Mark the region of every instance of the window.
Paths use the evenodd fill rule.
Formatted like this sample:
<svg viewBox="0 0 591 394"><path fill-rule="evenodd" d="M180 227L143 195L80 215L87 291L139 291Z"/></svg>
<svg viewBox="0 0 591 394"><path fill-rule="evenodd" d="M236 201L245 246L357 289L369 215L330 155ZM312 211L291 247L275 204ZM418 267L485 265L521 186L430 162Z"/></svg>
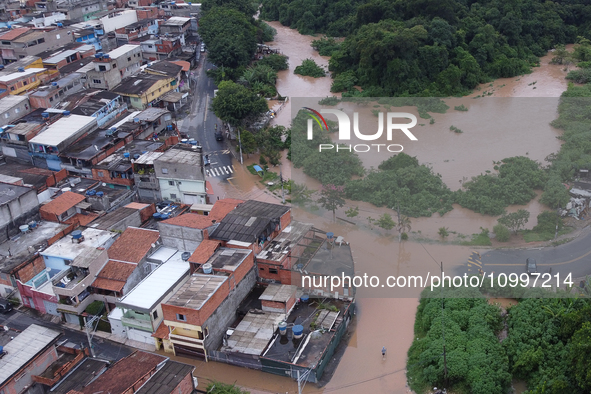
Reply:
<svg viewBox="0 0 591 394"><path fill-rule="evenodd" d="M104 175L103 176L103 171L98 171L97 173L99 177L103 177Z"/></svg>
<svg viewBox="0 0 591 394"><path fill-rule="evenodd" d="M265 271L265 268L264 267L260 267L259 270L261 271Z"/></svg>
<svg viewBox="0 0 591 394"><path fill-rule="evenodd" d="M182 314L178 314L178 312L176 315L176 319L179 321L186 321L186 316Z"/></svg>
<svg viewBox="0 0 591 394"><path fill-rule="evenodd" d="M19 59L20 57L21 59L25 57L25 55L19 55Z"/></svg>
<svg viewBox="0 0 591 394"><path fill-rule="evenodd" d="M131 61L131 57L128 57L128 62Z"/></svg>
<svg viewBox="0 0 591 394"><path fill-rule="evenodd" d="M15 108L15 114L17 114L21 111L20 110L19 108Z"/></svg>
<svg viewBox="0 0 591 394"><path fill-rule="evenodd" d="M171 200L172 199L176 199L177 198L176 194L172 193L170 195Z"/></svg>
<svg viewBox="0 0 591 394"><path fill-rule="evenodd" d="M32 77L31 80L31 82L35 82L35 77Z"/></svg>
<svg viewBox="0 0 591 394"><path fill-rule="evenodd" d="M1 41L2 45L6 45L10 46L11 44L11 42L9 41L2 41L2 43Z"/></svg>
<svg viewBox="0 0 591 394"><path fill-rule="evenodd" d="M9 89L12 91L16 90L15 89L15 87L13 86Z"/></svg>
<svg viewBox="0 0 591 394"><path fill-rule="evenodd" d="M102 65L99 65L99 71L106 71L106 66Z"/></svg>
<svg viewBox="0 0 591 394"><path fill-rule="evenodd" d="M174 186L175 185L174 181L168 181L169 186Z"/></svg>
<svg viewBox="0 0 591 394"><path fill-rule="evenodd" d="M269 273L272 274L277 274L278 272L278 270L274 268L269 268Z"/></svg>
<svg viewBox="0 0 591 394"><path fill-rule="evenodd" d="M203 334L206 339L208 336L208 329L207 327L203 329Z"/></svg>
<svg viewBox="0 0 591 394"><path fill-rule="evenodd" d="M57 33L56 38L57 39L59 40L61 38L59 33L58 35Z"/></svg>
<svg viewBox="0 0 591 394"><path fill-rule="evenodd" d="M41 38L36 42L40 43L44 43L45 41L45 39L43 38Z"/></svg>
<svg viewBox="0 0 591 394"><path fill-rule="evenodd" d="M25 86L29 83L27 81L23 81L23 86Z"/></svg>
<svg viewBox="0 0 591 394"><path fill-rule="evenodd" d="M158 314L157 311L154 311L153 314L153 318L156 319L158 318Z"/></svg>
<svg viewBox="0 0 591 394"><path fill-rule="evenodd" d="M168 169L166 168L162 168L161 170L163 174L167 174L168 173Z"/></svg>
<svg viewBox="0 0 591 394"><path fill-rule="evenodd" d="M9 118L10 115L7 111L4 115L5 118Z"/></svg>
<svg viewBox="0 0 591 394"><path fill-rule="evenodd" d="M93 83L97 84L101 84L102 83L101 80L93 79Z"/></svg>
<svg viewBox="0 0 591 394"><path fill-rule="evenodd" d="M51 96L49 99L50 102L53 102L54 100L53 96L52 98Z"/></svg>

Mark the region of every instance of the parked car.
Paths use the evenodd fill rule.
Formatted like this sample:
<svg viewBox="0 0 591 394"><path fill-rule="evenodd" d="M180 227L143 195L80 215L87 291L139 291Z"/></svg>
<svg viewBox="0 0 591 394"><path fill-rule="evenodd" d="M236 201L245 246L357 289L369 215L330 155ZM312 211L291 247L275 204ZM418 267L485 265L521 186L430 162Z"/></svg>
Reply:
<svg viewBox="0 0 591 394"><path fill-rule="evenodd" d="M531 258L527 258L526 263L526 272L531 275L531 274L536 273L538 272L536 259Z"/></svg>
<svg viewBox="0 0 591 394"><path fill-rule="evenodd" d="M203 43L202 42L200 50L201 52L205 52L205 44Z"/></svg>
<svg viewBox="0 0 591 394"><path fill-rule="evenodd" d="M13 306L12 305L8 300L0 298L0 313L1 313L5 314L10 312L13 310Z"/></svg>
<svg viewBox="0 0 591 394"><path fill-rule="evenodd" d="M209 166L210 164L210 162L209 155L204 155L204 166Z"/></svg>
<svg viewBox="0 0 591 394"><path fill-rule="evenodd" d="M216 131L215 133L215 137L216 141L223 141L224 138L222 132L220 131Z"/></svg>

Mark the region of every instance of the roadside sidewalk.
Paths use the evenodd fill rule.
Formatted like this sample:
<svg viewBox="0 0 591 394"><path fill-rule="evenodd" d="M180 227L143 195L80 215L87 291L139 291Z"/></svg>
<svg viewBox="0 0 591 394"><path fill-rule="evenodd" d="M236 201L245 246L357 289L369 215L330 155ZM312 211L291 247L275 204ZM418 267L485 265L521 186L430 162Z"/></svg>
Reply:
<svg viewBox="0 0 591 394"><path fill-rule="evenodd" d="M96 330L93 335L114 342L120 343L126 346L135 348L147 351L154 352L155 350L155 344L148 344L141 342L129 339L125 339L107 332ZM74 324L70 323L62 323L63 326L69 329L85 333L85 330L81 330L79 325Z"/></svg>

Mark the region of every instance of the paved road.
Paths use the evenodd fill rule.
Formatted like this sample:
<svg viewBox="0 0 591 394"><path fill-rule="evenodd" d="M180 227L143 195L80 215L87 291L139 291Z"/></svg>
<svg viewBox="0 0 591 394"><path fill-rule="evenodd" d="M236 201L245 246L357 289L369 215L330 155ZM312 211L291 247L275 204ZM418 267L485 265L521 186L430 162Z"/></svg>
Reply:
<svg viewBox="0 0 591 394"><path fill-rule="evenodd" d="M16 310L4 315L0 314L0 324L19 331L23 331L32 324L40 325L64 333L59 342L67 340L69 346L79 348L82 346L88 347L87 335L83 332L69 329L59 324L48 322ZM96 357L104 359L114 361L126 356L134 350L124 345L106 340L95 335L92 340Z"/></svg>
<svg viewBox="0 0 591 394"><path fill-rule="evenodd" d="M202 56L198 69L193 71L193 99L190 110L190 114L182 121L181 128L181 132L188 134L190 138L197 140L202 146L205 154L209 155L211 164L206 167L206 179L216 178L219 180L225 180L232 177L235 169L233 165L233 156L229 149L226 141L216 141L215 136L215 125L221 129L222 123L214 114L210 109L216 87L213 81L206 74L207 69L215 67L207 61L207 56Z"/></svg>
<svg viewBox="0 0 591 394"><path fill-rule="evenodd" d="M591 274L591 227L587 227L574 241L555 247L524 249L491 250L486 252L480 251L481 257L474 253L468 258L468 262L456 267L456 273L470 272L475 273L479 268L488 273L492 272L499 273L515 273L520 274L525 272L525 263L527 258L532 258L537 261L539 273L545 273L552 269L552 275L559 273L562 279L571 273L572 279L581 278Z"/></svg>

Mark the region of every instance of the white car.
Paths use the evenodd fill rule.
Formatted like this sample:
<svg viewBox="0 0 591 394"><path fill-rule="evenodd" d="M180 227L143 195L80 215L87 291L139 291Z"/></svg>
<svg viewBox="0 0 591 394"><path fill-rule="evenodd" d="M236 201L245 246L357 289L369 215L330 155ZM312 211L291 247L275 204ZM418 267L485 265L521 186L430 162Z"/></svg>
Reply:
<svg viewBox="0 0 591 394"><path fill-rule="evenodd" d="M205 44L202 43L201 46L200 50L201 52L205 52Z"/></svg>

